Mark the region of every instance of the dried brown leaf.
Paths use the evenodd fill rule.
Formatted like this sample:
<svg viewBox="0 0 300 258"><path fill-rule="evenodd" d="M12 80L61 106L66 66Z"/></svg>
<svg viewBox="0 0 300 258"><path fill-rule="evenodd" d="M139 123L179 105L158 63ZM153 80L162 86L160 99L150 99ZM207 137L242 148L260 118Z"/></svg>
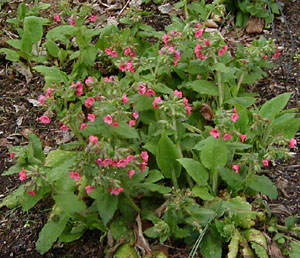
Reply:
<svg viewBox="0 0 300 258"><path fill-rule="evenodd" d="M31 72L28 66L27 68L24 64L15 62L13 64L13 68L24 76L25 76L26 82L28 85L32 79L32 77L33 77Z"/></svg>
<svg viewBox="0 0 300 258"><path fill-rule="evenodd" d="M256 17L250 17L247 24L246 31L249 34L256 34L261 33L264 27L264 19Z"/></svg>
<svg viewBox="0 0 300 258"><path fill-rule="evenodd" d="M135 224L134 229L136 239L136 243L135 244L143 253L144 254L151 257L152 256L152 252L148 242L145 238L143 234L141 218L139 214L136 218L136 220L137 224Z"/></svg>
<svg viewBox="0 0 300 258"><path fill-rule="evenodd" d="M273 258L283 258L283 255L281 251L277 245L276 242L272 241L272 243L269 247L269 256Z"/></svg>
<svg viewBox="0 0 300 258"><path fill-rule="evenodd" d="M200 111L200 112L206 120L211 121L213 120L214 116L214 114L209 104L205 103L203 104L202 105Z"/></svg>
<svg viewBox="0 0 300 258"><path fill-rule="evenodd" d="M217 24L214 20L210 19L205 22L205 26L209 28L218 28L218 25Z"/></svg>

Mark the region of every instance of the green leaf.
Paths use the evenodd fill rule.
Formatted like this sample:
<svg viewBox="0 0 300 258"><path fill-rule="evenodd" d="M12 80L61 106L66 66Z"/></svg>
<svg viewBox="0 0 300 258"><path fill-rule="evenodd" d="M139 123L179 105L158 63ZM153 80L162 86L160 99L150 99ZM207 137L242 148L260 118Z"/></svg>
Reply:
<svg viewBox="0 0 300 258"><path fill-rule="evenodd" d="M76 31L78 30L77 27L76 27L69 25L63 25L56 27L47 32L46 39L48 39L59 40L63 42L68 38L66 37L70 37L71 35L75 35Z"/></svg>
<svg viewBox="0 0 300 258"><path fill-rule="evenodd" d="M48 40L45 44L46 47L48 52L49 52L51 56L55 57L59 57L58 56L60 50L56 43L52 40Z"/></svg>
<svg viewBox="0 0 300 258"><path fill-rule="evenodd" d="M112 195L107 191L99 191L98 195L96 200L95 200L97 208L99 212L101 218L105 226L108 223L113 216L116 210L117 210L118 202L118 196Z"/></svg>
<svg viewBox="0 0 300 258"><path fill-rule="evenodd" d="M25 17L24 22L24 29L25 33L27 31L31 34L31 38L33 43L36 43L42 39L43 33L43 24L47 23L48 19L43 18L39 17L31 16L27 16L29 17Z"/></svg>
<svg viewBox="0 0 300 258"><path fill-rule="evenodd" d="M277 197L277 190L276 188L270 179L263 175L264 176L262 176L255 175L250 178L247 179L246 184L248 187L258 192L262 192L263 194L267 195L272 199L276 199Z"/></svg>
<svg viewBox="0 0 300 258"><path fill-rule="evenodd" d="M218 96L218 89L214 82L210 81L202 80L196 80L192 82L187 84L187 86L191 87L193 90L201 94L205 94L211 96Z"/></svg>
<svg viewBox="0 0 300 258"><path fill-rule="evenodd" d="M5 58L10 61L14 62L19 60L19 56L18 52L17 52L14 50L6 48L1 48L0 51L0 53L4 53L6 56Z"/></svg>
<svg viewBox="0 0 300 258"><path fill-rule="evenodd" d="M142 183L138 185L141 189L143 188L153 192L157 192L163 194L171 192L173 190L169 187L167 187L160 185L152 183Z"/></svg>
<svg viewBox="0 0 300 258"><path fill-rule="evenodd" d="M50 82L51 83L55 83L59 84L62 82L67 82L67 79L65 73L61 72L57 67L49 67L41 65L33 67L34 70L41 73L45 76L45 80Z"/></svg>
<svg viewBox="0 0 300 258"><path fill-rule="evenodd" d="M231 239L229 246L228 244L228 250L229 248L228 256L226 257L231 258L236 258L238 253L239 241L240 235L237 229Z"/></svg>
<svg viewBox="0 0 300 258"><path fill-rule="evenodd" d="M134 104L134 109L138 111L140 111L149 110L153 108L152 104L153 100L154 99L147 97L149 96L141 95L139 94L134 96L130 99L130 103Z"/></svg>
<svg viewBox="0 0 300 258"><path fill-rule="evenodd" d="M24 185L22 185L20 186L6 197L0 202L0 207L1 209L4 205L5 206L11 209L14 208L19 207L17 206L21 205L22 200L22 196L24 195L25 190Z"/></svg>
<svg viewBox="0 0 300 258"><path fill-rule="evenodd" d="M81 54L83 59L83 61L86 65L93 66L94 64L94 62L96 58L96 56L98 52L97 48L92 45L90 45L85 49L83 50Z"/></svg>
<svg viewBox="0 0 300 258"><path fill-rule="evenodd" d="M138 258L137 252L135 250L129 243L125 244L124 244L120 247L117 250L113 257L114 258Z"/></svg>
<svg viewBox="0 0 300 258"><path fill-rule="evenodd" d="M148 177L146 178L145 182L150 183L154 183L164 178L163 174L158 170L150 170L149 173Z"/></svg>
<svg viewBox="0 0 300 258"><path fill-rule="evenodd" d="M285 137L286 138L290 139L294 137L299 129L300 125L300 118L291 118L293 119L289 119L278 122L274 121L271 133L271 135L281 135Z"/></svg>
<svg viewBox="0 0 300 258"><path fill-rule="evenodd" d="M254 249L255 252L258 258L269 258L268 254L266 249L257 243L255 242L250 242L252 249Z"/></svg>
<svg viewBox="0 0 300 258"><path fill-rule="evenodd" d="M157 92L165 94L171 94L169 95L173 94L173 90L165 85L161 83L158 83L154 86L154 90Z"/></svg>
<svg viewBox="0 0 300 258"><path fill-rule="evenodd" d="M290 242L291 251L290 249L289 253L289 258L299 258L300 250L300 241L296 241L294 240Z"/></svg>
<svg viewBox="0 0 300 258"><path fill-rule="evenodd" d="M220 236L217 231L212 228L211 228L209 232L205 235L201 243L200 244L200 251L204 258L221 258L222 256L222 240Z"/></svg>
<svg viewBox="0 0 300 258"><path fill-rule="evenodd" d="M177 160L178 159L180 158L180 154L176 146L172 141L167 135L164 131L162 134L158 144L158 147L156 153L156 159L158 166L159 167L166 178L172 178L172 171L174 171L176 175L176 177L179 177L181 171L181 167Z"/></svg>
<svg viewBox="0 0 300 258"><path fill-rule="evenodd" d="M113 237L115 241L119 241L121 238L128 239L129 239L130 235L129 233L129 229L128 229L126 220L122 217L119 217L114 220L113 221L110 225L110 230Z"/></svg>
<svg viewBox="0 0 300 258"><path fill-rule="evenodd" d="M7 40L6 43L15 48L20 50L21 48L22 41L20 40L15 39L11 40Z"/></svg>
<svg viewBox="0 0 300 258"><path fill-rule="evenodd" d="M261 246L266 250L267 250L268 246L267 247L267 242L264 234L260 231L253 228L252 228L250 229L249 229L244 232L244 236L246 237L248 241L257 243L257 244Z"/></svg>
<svg viewBox="0 0 300 258"><path fill-rule="evenodd" d="M232 169L223 168L218 166L219 174L224 181L233 189L237 191L242 189L243 187L243 180L241 176L233 171Z"/></svg>
<svg viewBox="0 0 300 258"><path fill-rule="evenodd" d="M27 147L32 147L34 152L34 157L42 161L45 159L45 155L42 148L42 144L40 140L35 134L31 133L29 133L28 138L29 142L29 146Z"/></svg>
<svg viewBox="0 0 300 258"><path fill-rule="evenodd" d="M202 163L206 168L210 169L214 169L219 165L223 166L226 164L227 160L227 151L226 144L222 140L211 137L207 139L203 148L202 149L200 156Z"/></svg>
<svg viewBox="0 0 300 258"><path fill-rule="evenodd" d="M1 176L6 176L18 173L24 166L25 165L17 164L13 166L8 169L8 170L1 174Z"/></svg>
<svg viewBox="0 0 300 258"><path fill-rule="evenodd" d="M70 151L58 150L54 150L50 152L46 158L45 162L45 166L49 167L53 167L51 168L58 166L76 155L76 152Z"/></svg>
<svg viewBox="0 0 300 258"><path fill-rule="evenodd" d="M259 112L259 114L265 118L269 119L273 119L286 105L292 93L284 93L264 103Z"/></svg>
<svg viewBox="0 0 300 258"><path fill-rule="evenodd" d="M46 253L51 247L52 245L57 239L63 231L69 219L69 217L65 214L61 213L59 214L55 214L55 218L54 216L50 219L48 221L42 229L40 233L39 232L39 237L37 242L36 245L37 250L42 254Z"/></svg>
<svg viewBox="0 0 300 258"><path fill-rule="evenodd" d="M177 161L185 168L187 172L191 177L199 186L203 186L207 185L207 181L209 177L208 173L204 166L199 162L192 159L186 158L177 159Z"/></svg>
<svg viewBox="0 0 300 258"><path fill-rule="evenodd" d="M229 99L229 100L225 102L232 105L236 105L238 104L246 108L250 107L252 105L256 102L256 98L252 97L236 97Z"/></svg>
<svg viewBox="0 0 300 258"><path fill-rule="evenodd" d="M135 139L139 138L139 136L135 128L131 127L126 123L120 123L118 127L112 127L112 131L113 131L118 134L118 135L123 137L127 139Z"/></svg>
<svg viewBox="0 0 300 258"><path fill-rule="evenodd" d="M298 215L294 215L296 216L290 216L284 219L285 225L290 229L295 226L299 218Z"/></svg>
<svg viewBox="0 0 300 258"><path fill-rule="evenodd" d="M31 37L31 33L27 30L25 30L23 35L21 45L21 50L25 52L27 54L31 54L32 52L32 46L33 42Z"/></svg>
<svg viewBox="0 0 300 258"><path fill-rule="evenodd" d="M241 143L239 142L226 142L226 146L230 149L239 150L243 150L248 149L253 147L253 145Z"/></svg>
<svg viewBox="0 0 300 258"><path fill-rule="evenodd" d="M214 199L214 195L213 197L209 192L207 187L204 187L196 186L194 187L193 187L192 191L195 196L201 198L202 200L211 201Z"/></svg>
<svg viewBox="0 0 300 258"><path fill-rule="evenodd" d="M251 72L247 74L245 74L243 79L242 84L253 84L260 80L263 76L262 77L262 72L260 71L256 71L258 72Z"/></svg>
<svg viewBox="0 0 300 258"><path fill-rule="evenodd" d="M84 202L78 198L78 196L71 192L63 192L53 196L54 201L55 200L57 207L61 208L67 214L71 216L85 209L86 207Z"/></svg>

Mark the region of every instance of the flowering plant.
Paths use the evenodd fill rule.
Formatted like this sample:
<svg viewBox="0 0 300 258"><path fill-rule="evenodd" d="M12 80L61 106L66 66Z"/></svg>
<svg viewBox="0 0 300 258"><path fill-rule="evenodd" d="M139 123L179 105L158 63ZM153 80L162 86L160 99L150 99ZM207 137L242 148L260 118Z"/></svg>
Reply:
<svg viewBox="0 0 300 258"><path fill-rule="evenodd" d="M208 231L204 243L212 247L212 235L218 239L218 258L222 249L222 238L235 244L251 239L249 231L257 217L264 219L263 213L253 211L245 197L261 193L273 198L277 198L277 191L270 179L263 174L263 170L277 159L290 157L297 144L294 138L300 123L293 109L283 111L292 93L282 94L267 102L260 108L254 107L255 97L243 89L242 84L251 84L267 74L261 69L270 66L265 56L274 53L274 42L262 38L248 46L239 45L236 51L227 45L217 31L210 31L202 24L196 22L172 23L166 33L154 33L161 36L161 42L151 45L142 41L129 29L120 30L114 25L98 30L85 27L83 19L72 17L68 25L60 25L46 34L48 52L61 63L57 66L38 65L33 68L45 76L45 93L39 97L39 102L46 109L45 114L37 119L44 124L53 123L55 115L60 130L69 131L73 136L72 140L45 154L40 138L30 133L28 146L11 148L12 156L16 162L4 175L19 173L19 179L24 183L0 204L10 207L21 205L24 210L28 210L44 197L50 195L55 202L48 221L40 233L36 248L42 253L47 252L55 240L70 241L80 238L87 229L98 229L105 233L111 232L116 241L127 234L127 224L134 223L134 218L148 220L154 225L143 232L148 236L164 242L168 238L185 238L188 243L196 241L198 235ZM69 74L64 71L64 62L67 58L73 62L73 69ZM71 51L71 56L67 57L62 47L58 48L58 41ZM119 224L123 226L122 235L112 230ZM92 40L94 36L98 36L97 44ZM77 44L70 39L73 35Z"/></svg>

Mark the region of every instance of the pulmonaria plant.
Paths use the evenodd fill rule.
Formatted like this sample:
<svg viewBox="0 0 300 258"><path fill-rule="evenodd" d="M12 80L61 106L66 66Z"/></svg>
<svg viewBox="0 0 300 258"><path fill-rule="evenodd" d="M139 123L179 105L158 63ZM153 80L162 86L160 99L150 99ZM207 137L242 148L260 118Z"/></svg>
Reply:
<svg viewBox="0 0 300 258"><path fill-rule="evenodd" d="M293 110L283 110L291 94L283 94L267 102L260 108L253 107L256 99L244 91L242 84L251 84L266 74L262 69L269 66L268 58L274 51L274 43L261 38L247 46L239 45L236 51L216 32L209 31L204 25L194 21L181 24L176 23L169 26L167 32L154 34L161 42L151 45L141 40L145 27L121 30L112 25L96 31L84 26L83 21L92 26L98 17L85 15L83 20L80 14L69 17L67 27L56 27L45 36L54 45L57 40L69 50L71 45L77 50L73 53L74 65L72 72L68 75L62 67L37 66L33 68L45 75L45 93L37 99L47 111L37 120L44 124L53 123L55 115L59 129L70 133L72 140L45 154L39 138L30 133L28 146L11 148L11 157L16 163L6 174L18 173L22 186L0 204L8 206L21 205L26 211L44 197L51 196L55 202L47 224L41 232L37 247L44 254L56 240L67 241L80 238L86 229L99 229L119 241L113 232L116 225L124 225L122 232L128 232L127 225L132 225L135 217L151 221L153 227L145 232L150 237L159 238L163 243L168 237L183 238L190 236L193 241L219 216L233 210L234 215L226 214L230 220L239 214L234 208L237 203L243 205L252 217L246 221L252 224L257 215L251 212L251 205L238 196L251 195L261 193L273 198L277 196L276 188L268 178L262 174L266 166L276 165L276 159L291 157L298 144L294 138L300 123ZM229 206L220 213L216 207L221 198ZM56 54L48 47L48 51L63 64L63 50ZM237 219L235 229L246 226ZM204 104L207 108L208 116L201 108ZM92 40L95 35L99 36L95 45ZM51 239L47 237L49 232L54 232ZM207 214L214 214L206 220ZM68 33L64 32L63 28L68 28ZM73 34L76 45L71 40Z"/></svg>

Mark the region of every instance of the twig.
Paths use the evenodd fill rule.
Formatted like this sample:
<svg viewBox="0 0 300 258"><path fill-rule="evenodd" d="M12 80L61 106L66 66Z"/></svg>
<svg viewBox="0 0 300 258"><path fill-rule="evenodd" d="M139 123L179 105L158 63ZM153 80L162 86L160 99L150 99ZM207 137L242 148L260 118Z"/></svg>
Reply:
<svg viewBox="0 0 300 258"><path fill-rule="evenodd" d="M118 15L116 16L119 17L128 5L130 1L131 0L128 0L124 6L120 11Z"/></svg>

